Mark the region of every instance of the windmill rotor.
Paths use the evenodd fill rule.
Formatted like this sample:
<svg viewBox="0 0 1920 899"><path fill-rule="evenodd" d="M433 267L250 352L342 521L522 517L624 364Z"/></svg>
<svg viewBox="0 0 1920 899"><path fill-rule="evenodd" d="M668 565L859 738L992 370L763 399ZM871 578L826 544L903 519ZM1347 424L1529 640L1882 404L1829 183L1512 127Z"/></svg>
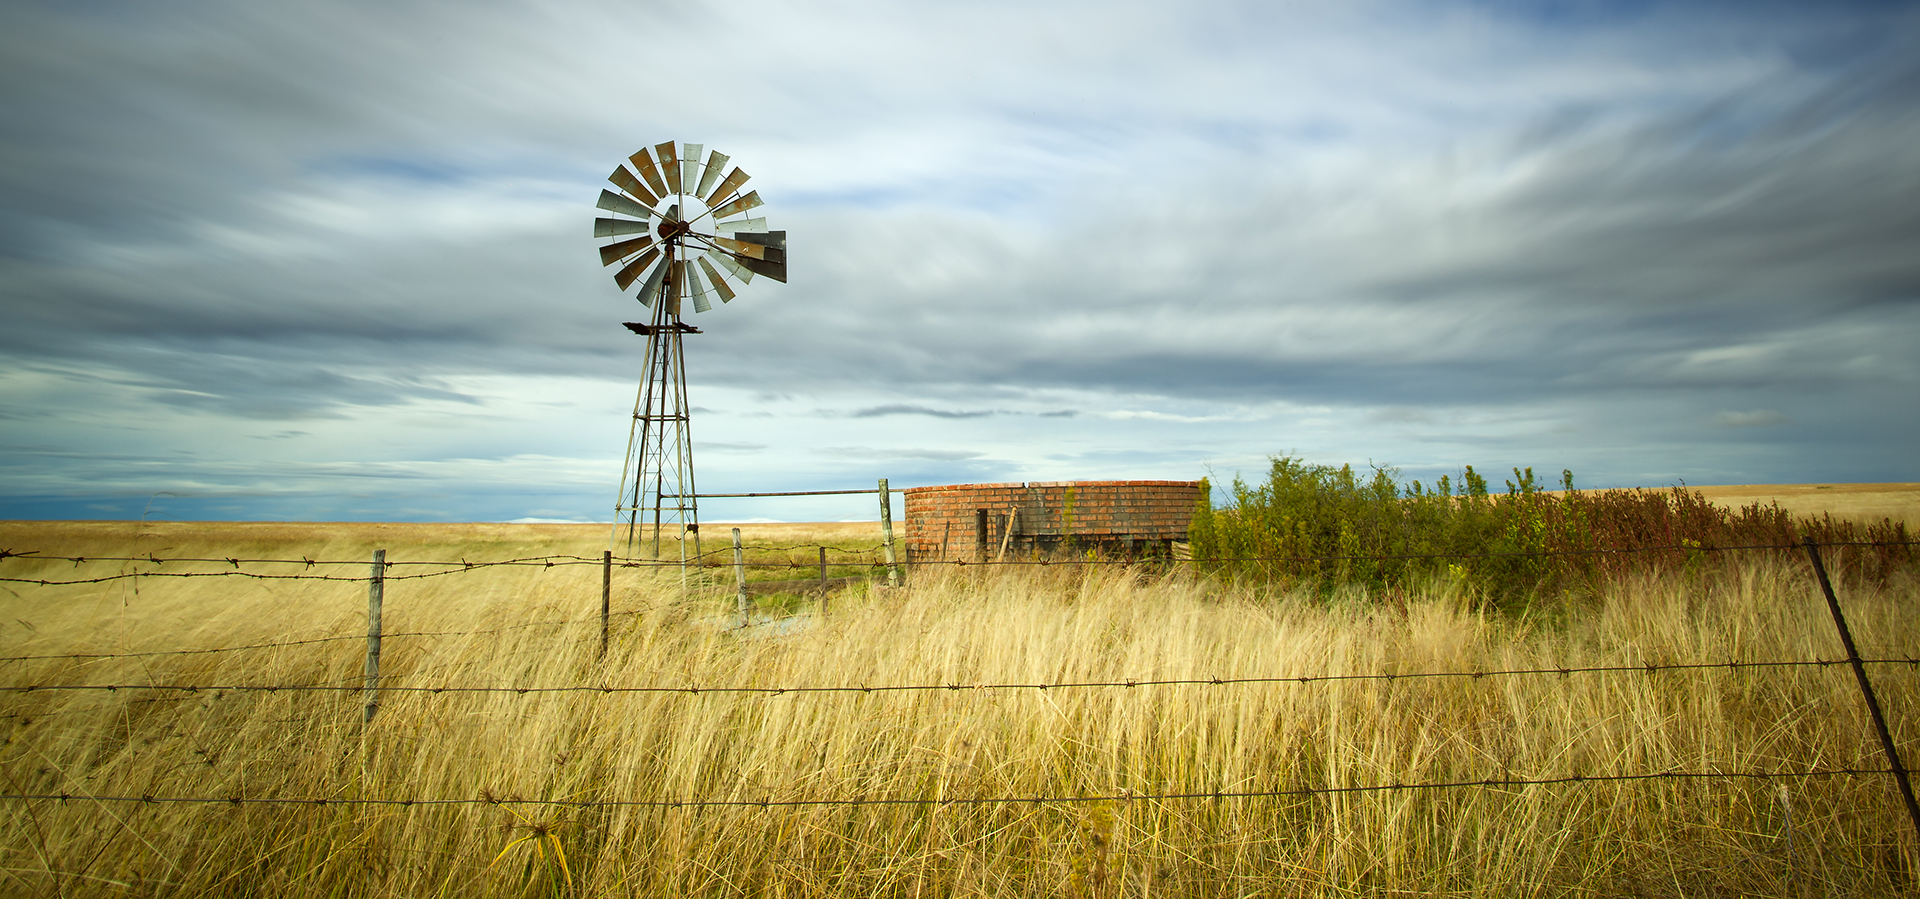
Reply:
<svg viewBox="0 0 1920 899"><path fill-rule="evenodd" d="M636 405L616 512L615 541L622 522L627 526L629 550L637 544L640 527L651 517L654 555L657 559L663 526L679 527L683 560L689 535L698 555L698 522L681 336L701 332L682 321L683 302L696 314L711 311L714 298L729 304L757 275L786 283L786 231L769 231L766 217L747 215L764 204L756 190L741 192L751 177L726 155L697 144L668 141L636 151L606 179L618 190L602 189L595 207L610 215L595 217L594 238L610 240L598 247L602 267L612 268L614 281L623 294L639 283L636 299L650 310L651 321L624 323L628 329L647 338L647 366Z"/></svg>

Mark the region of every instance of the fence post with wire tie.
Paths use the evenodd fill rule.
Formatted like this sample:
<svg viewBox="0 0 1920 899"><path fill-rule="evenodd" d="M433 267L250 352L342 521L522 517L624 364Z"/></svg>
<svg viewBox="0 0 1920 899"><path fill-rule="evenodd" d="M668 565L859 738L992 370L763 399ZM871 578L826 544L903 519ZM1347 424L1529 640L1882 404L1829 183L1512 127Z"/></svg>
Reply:
<svg viewBox="0 0 1920 899"><path fill-rule="evenodd" d="M888 574L887 581L889 587L896 587L899 583L899 575L896 563L894 536L890 506L890 493L887 479L881 477L878 481L878 487L884 546L884 551Z"/></svg>
<svg viewBox="0 0 1920 899"><path fill-rule="evenodd" d="M737 600L738 614L738 626L745 629L749 624L752 604L747 585L743 550L739 528L731 528L733 558L738 588Z"/></svg>
<svg viewBox="0 0 1920 899"><path fill-rule="evenodd" d="M599 657L604 659L608 645L610 609L610 596L612 561L612 550L604 550L602 562L602 591L600 613L600 634Z"/></svg>
<svg viewBox="0 0 1920 899"><path fill-rule="evenodd" d="M365 667L363 724L370 723L377 711L379 704L378 687L383 605L383 583L386 551L378 548L373 553L369 582L368 609L368 642Z"/></svg>

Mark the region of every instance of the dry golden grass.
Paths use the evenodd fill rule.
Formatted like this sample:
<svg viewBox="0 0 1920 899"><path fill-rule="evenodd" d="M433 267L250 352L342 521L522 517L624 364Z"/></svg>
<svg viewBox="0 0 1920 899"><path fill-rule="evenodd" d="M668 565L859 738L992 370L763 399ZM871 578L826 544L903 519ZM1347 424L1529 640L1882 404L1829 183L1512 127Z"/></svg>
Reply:
<svg viewBox="0 0 1920 899"><path fill-rule="evenodd" d="M1813 517L1829 514L1838 519L1872 522L1884 519L1905 523L1910 530L1920 530L1920 483L1840 484L1756 485L1689 487L1717 505L1735 508L1756 503L1776 503L1797 517Z"/></svg>
<svg viewBox="0 0 1920 899"><path fill-rule="evenodd" d="M617 571L613 652L597 659L598 566L490 569L387 583L387 632L463 632L387 639L382 670L388 687L702 686L702 693L388 693L372 726L361 727L359 692L12 691L0 694L5 793L71 795L70 800L0 800L0 891L19 895L776 896L1709 895L1877 895L1910 886L1916 840L1884 775L1762 781L1728 777L1228 799L1126 799L1084 803L683 807L472 804L398 806L109 803L96 796L606 801L960 798L1235 792L1678 771L1727 773L1884 766L1845 666L1092 688L974 689L973 684L1313 676L1835 658L1839 648L1815 587L1798 567L1747 567L1690 580L1630 583L1542 618L1486 617L1448 584L1386 604L1260 594L1142 570L1063 568L921 573L907 589L848 591L827 620L784 632L722 630L731 588L638 568ZM0 684L359 685L364 647L364 583L144 578L64 588L4 584L8 655L201 648L344 636L344 641L211 654L5 662ZM606 539L573 526L133 525L0 525L0 545L64 555L360 558L384 543L392 560L598 553ZM1841 584L1862 649L1872 656L1920 657L1920 591L1906 581L1876 592ZM1920 675L1907 665L1872 668L1905 750L1920 749L1912 716ZM4 560L0 576L90 577L136 564ZM729 694L714 687L959 685L929 692ZM361 562L312 573L365 574Z"/></svg>

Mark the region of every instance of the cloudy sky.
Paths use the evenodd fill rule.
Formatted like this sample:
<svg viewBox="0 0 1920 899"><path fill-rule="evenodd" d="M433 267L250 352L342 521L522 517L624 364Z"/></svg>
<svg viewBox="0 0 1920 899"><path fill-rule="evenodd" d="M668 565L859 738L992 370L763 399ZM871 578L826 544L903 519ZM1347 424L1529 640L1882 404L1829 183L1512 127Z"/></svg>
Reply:
<svg viewBox="0 0 1920 899"><path fill-rule="evenodd" d="M1573 2L798 3L504 2L22 2L0 16L0 518L419 520L609 519L643 343L617 324L644 314L598 264L589 221L605 175L630 152L668 139L704 143L751 171L773 226L789 231L790 284L756 281L732 304L696 317L687 350L700 489L721 492L1081 478L1184 478L1260 471L1268 454L1398 466L1406 477L1530 465L1588 486L1920 480L1920 10L1909 4ZM874 517L871 498L708 503L703 517L801 520Z"/></svg>

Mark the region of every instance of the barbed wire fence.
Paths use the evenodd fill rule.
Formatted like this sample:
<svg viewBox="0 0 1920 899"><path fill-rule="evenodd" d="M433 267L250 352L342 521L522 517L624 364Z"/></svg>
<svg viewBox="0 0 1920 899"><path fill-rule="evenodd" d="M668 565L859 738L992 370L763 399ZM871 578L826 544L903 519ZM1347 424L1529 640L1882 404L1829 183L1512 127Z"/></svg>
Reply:
<svg viewBox="0 0 1920 899"><path fill-rule="evenodd" d="M1348 673L1275 677L1149 678L1103 681L876 684L798 684L775 686L703 686L698 684L400 685L381 682L378 661L383 639L490 636L531 628L598 624L603 656L614 616L638 616L705 597L612 612L609 605L615 569L719 568L708 559L729 553L744 597L747 569L819 569L824 583L829 552L841 555L833 565L867 570L866 579L877 582L894 566L890 526L886 539L870 548L808 543L755 545L762 552L817 551L818 563L747 561L733 547L697 554L688 561L556 554L496 560L388 560L380 549L371 560L134 555L102 556L59 555L35 550L0 549L0 561L68 562L76 572L86 564L118 563L153 567L90 577L35 577L0 574L0 583L45 587L96 585L128 579L234 577L263 580L366 583L369 590L369 634L328 636L227 646L124 652L41 653L0 656L0 666L59 660L84 662L246 652L366 640L369 654L363 683L19 683L0 687L0 693L183 693L215 698L231 694L365 694L362 723L373 720L383 693L456 696L473 694L618 696L631 694L789 696L918 692L1124 690L1302 685L1323 682L1546 677L1718 670L1776 670L1844 665L1852 671L1885 757L1886 767L1821 766L1786 770L1640 771L1241 791L976 796L723 799L566 800L492 796L387 798L0 792L0 801L311 806L434 806L497 805L698 809L721 807L1051 805L1120 801L1210 801L1396 792L1719 779L1764 781L1891 776L1920 837L1920 807L1866 666L1920 666L1920 658L1861 657L1825 568L1821 549L1885 544L1804 540L1800 548L1776 545L1702 546L1690 543L1605 550L1161 559L1148 562L1094 555L986 560L906 560L910 568L999 568L1151 565L1167 571L1225 562L1294 563L1592 555L1659 552L1730 553L1803 549L1844 648L1843 659L1798 659L1569 667ZM529 622L493 629L381 632L385 583L467 575L519 568L547 569L598 565L603 575L598 617ZM215 571L169 571L165 565L228 565ZM368 564L365 576L315 570ZM291 572L251 570L244 566L298 566Z"/></svg>

